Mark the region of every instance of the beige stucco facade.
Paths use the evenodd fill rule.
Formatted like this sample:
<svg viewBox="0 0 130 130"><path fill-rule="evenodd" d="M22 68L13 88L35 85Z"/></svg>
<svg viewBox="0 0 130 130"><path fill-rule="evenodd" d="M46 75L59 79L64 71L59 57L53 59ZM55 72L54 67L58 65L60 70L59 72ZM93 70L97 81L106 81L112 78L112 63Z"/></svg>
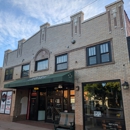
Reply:
<svg viewBox="0 0 130 130"><path fill-rule="evenodd" d="M5 51L5 56L4 63L1 76L1 90L12 90L10 89L5 89L3 85L20 78L21 78L21 66L27 63L30 63L29 77L34 77L38 76L51 74L55 73L55 56L66 53L68 54L68 69L65 71L71 70L75 70L75 77L74 86L78 86L80 87L79 91L76 91L75 96L75 116L76 130L83 130L83 113L82 109L83 105L82 96L82 82L88 82L112 80L120 79L121 84L126 80L130 85L130 70L129 57L126 37L128 36L126 32L126 26L125 15L123 7L123 3L121 0L106 6L106 12L105 12L87 20L83 20L83 14L84 13L80 12L72 16L69 22L53 26L51 26L47 23L41 26L39 31L27 40L23 39L18 42L18 49L13 51L9 50ZM100 64L92 66L87 66L86 53L86 48L90 46L99 44L105 41L110 41L111 45L112 61L104 64ZM13 89L12 103L11 110L11 114L6 116L10 116L9 119L14 120L20 115L20 102L21 98L28 95L27 91L23 89L19 89L17 90ZM37 54L40 50L47 50L49 59L49 69L42 71L35 71L35 58ZM123 100L126 126L126 130L130 130L130 89L126 90L122 89ZM4 81L5 70L12 67L14 68L13 73L13 80L9 81ZM77 17L77 32L76 34L72 23ZM72 40L76 40L75 44L72 44ZM121 7L121 12L119 11L119 7ZM114 18L116 18L116 22L115 24ZM108 16L110 12L110 17Z"/></svg>

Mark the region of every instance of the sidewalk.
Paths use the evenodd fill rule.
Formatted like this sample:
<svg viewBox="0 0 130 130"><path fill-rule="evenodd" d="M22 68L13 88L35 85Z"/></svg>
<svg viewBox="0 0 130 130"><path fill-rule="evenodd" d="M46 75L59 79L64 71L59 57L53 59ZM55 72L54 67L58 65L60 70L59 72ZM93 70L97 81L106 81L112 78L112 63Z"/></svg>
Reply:
<svg viewBox="0 0 130 130"><path fill-rule="evenodd" d="M13 122L6 122L0 121L0 130L52 130L54 129L50 129L38 127L29 125L22 124Z"/></svg>

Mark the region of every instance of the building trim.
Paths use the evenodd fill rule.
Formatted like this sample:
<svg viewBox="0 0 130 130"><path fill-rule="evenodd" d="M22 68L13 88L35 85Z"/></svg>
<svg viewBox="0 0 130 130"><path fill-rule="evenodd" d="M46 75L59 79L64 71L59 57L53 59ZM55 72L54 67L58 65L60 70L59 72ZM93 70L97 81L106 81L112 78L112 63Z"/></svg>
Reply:
<svg viewBox="0 0 130 130"><path fill-rule="evenodd" d="M123 4L124 4L123 0L117 0L117 1L110 4L104 7L109 8L107 7L112 6L121 2L123 2Z"/></svg>
<svg viewBox="0 0 130 130"><path fill-rule="evenodd" d="M54 25L47 27L48 29L51 28L64 25L72 23L70 21L68 22L63 23L55 25Z"/></svg>

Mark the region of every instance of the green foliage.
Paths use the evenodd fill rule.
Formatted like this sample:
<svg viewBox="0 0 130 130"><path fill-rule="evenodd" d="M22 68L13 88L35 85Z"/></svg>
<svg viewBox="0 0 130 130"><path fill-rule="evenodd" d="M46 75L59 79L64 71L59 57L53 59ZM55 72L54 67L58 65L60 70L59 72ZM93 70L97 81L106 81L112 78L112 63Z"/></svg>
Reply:
<svg viewBox="0 0 130 130"><path fill-rule="evenodd" d="M84 86L84 92L86 92L86 95L85 96L89 98L93 97L93 98L98 100L102 100L103 105L104 105L106 97L109 98L113 97L113 99L117 99L115 98L119 97L117 98L121 100L121 93L120 82L108 82L104 85L106 86L102 86L102 83L89 83Z"/></svg>

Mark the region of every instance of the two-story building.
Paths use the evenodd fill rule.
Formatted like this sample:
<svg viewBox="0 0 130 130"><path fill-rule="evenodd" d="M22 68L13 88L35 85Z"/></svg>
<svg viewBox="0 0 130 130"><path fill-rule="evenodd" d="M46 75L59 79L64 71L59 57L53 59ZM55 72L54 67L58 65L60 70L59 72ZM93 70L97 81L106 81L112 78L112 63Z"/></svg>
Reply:
<svg viewBox="0 0 130 130"><path fill-rule="evenodd" d="M130 91L129 87L130 81L130 66L129 62L130 52L129 54L130 46L130 21L124 9L123 0L119 0L106 6L106 11L96 16L86 20L85 21L83 12L80 12L71 16L70 21L62 24L52 26L48 23L41 25L39 31L27 40L23 39L18 42L18 48L13 51L9 50L5 51L4 62L2 73L2 79L0 115L0 119L13 121L22 120L45 120L46 122L50 122L59 118L59 112L75 112L75 126L76 130L103 130L107 129L126 130L130 130Z"/></svg>

